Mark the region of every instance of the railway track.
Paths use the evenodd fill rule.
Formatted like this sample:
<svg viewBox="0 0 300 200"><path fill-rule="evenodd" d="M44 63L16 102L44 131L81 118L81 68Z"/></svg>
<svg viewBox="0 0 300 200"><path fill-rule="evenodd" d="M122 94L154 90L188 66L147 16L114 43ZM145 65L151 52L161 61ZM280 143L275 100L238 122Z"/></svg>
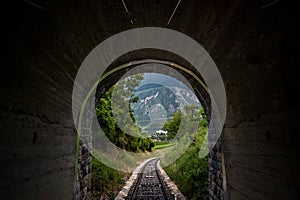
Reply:
<svg viewBox="0 0 300 200"><path fill-rule="evenodd" d="M137 179L134 181L132 186L128 193L127 197L124 199L129 200L174 200L175 198L174 194L170 191L163 180L162 176L159 171L157 166L158 164L159 158L155 158L147 162L143 167L139 173Z"/></svg>

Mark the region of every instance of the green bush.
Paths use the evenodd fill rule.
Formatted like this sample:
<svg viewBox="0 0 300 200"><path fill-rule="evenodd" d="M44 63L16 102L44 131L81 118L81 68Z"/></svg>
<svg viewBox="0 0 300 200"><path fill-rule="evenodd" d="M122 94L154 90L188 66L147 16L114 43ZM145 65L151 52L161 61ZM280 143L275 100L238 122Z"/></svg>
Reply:
<svg viewBox="0 0 300 200"><path fill-rule="evenodd" d="M202 115L196 135L194 141L188 149L180 158L170 165L164 168L165 170L170 177L176 184L181 192L183 193L186 198L191 199L200 199L204 200L208 199L208 156L200 159L199 156L199 151L205 137L207 133L208 128L207 127L208 123L205 115L201 107L200 112L201 116ZM169 121L170 127L175 125L171 125Z"/></svg>
<svg viewBox="0 0 300 200"><path fill-rule="evenodd" d="M114 199L117 193L121 190L125 183L125 177L129 177L130 174L126 174L108 167L99 161L94 157L92 159L92 179L91 183L92 189L92 199Z"/></svg>
<svg viewBox="0 0 300 200"><path fill-rule="evenodd" d="M133 103L137 101L137 97L133 96L133 92L135 87L139 84L143 77L136 76L132 76L132 77L119 81L119 83L113 86L102 95L100 99L96 103L96 113L98 121L105 135L109 138L111 142L115 144L119 147L128 151L136 152L139 151L145 152L146 151L150 151L155 145L152 139L148 138L142 138L141 128L135 124L131 125L126 122L131 121L135 122L136 119L133 115L133 111L128 104L130 116L127 118L120 118L125 121L121 124L128 125L127 127L136 137L127 134L121 129L120 129L115 121L112 111L111 103L112 101L112 92L119 97L118 99L119 103L114 106L115 114L122 116L125 111L123 106L129 103Z"/></svg>

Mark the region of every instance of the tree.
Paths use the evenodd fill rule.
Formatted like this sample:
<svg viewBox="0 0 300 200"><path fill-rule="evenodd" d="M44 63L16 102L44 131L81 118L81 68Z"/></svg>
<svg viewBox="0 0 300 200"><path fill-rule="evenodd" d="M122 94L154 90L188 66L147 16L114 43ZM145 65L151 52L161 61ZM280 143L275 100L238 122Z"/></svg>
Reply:
<svg viewBox="0 0 300 200"><path fill-rule="evenodd" d="M173 114L173 117L169 120L166 121L163 127L163 130L168 131L167 135L167 139L169 140L174 138L178 131L180 125L181 119L181 110L178 110L177 112Z"/></svg>
<svg viewBox="0 0 300 200"><path fill-rule="evenodd" d="M190 135L194 132L195 132L198 125L199 119L203 117L199 117L199 109L200 107L196 104L190 104L192 105L188 105L184 106L183 111L179 110L175 113L173 113L173 117L165 122L163 129L164 130L168 131L168 139L173 139L178 132L180 127L180 133L186 136Z"/></svg>
<svg viewBox="0 0 300 200"><path fill-rule="evenodd" d="M176 184L182 193L189 199L208 199L208 155L203 158L199 158L199 152L202 145L206 145L203 142L206 136L208 129L208 123L202 106L196 113L195 106L191 105L184 108L180 115L178 113L180 112L175 113L173 119L165 123L166 127L178 127L180 123L185 123L186 127L190 126L189 122L192 117L193 119L193 114L200 116L199 118L197 130L195 137L192 143L184 154L178 159L173 163L165 168L165 170L170 177ZM188 117L184 118L185 113L192 114Z"/></svg>
<svg viewBox="0 0 300 200"><path fill-rule="evenodd" d="M96 114L100 125L103 131L108 138L115 144L119 147L126 150L135 152L140 150L141 151L151 151L151 148L154 147L154 143L151 139L147 138L142 138L141 128L135 123L135 119L130 105L138 100L133 94L135 89L140 83L143 78L143 74L136 74L138 75L131 76L121 80L104 93L98 102L96 106Z"/></svg>

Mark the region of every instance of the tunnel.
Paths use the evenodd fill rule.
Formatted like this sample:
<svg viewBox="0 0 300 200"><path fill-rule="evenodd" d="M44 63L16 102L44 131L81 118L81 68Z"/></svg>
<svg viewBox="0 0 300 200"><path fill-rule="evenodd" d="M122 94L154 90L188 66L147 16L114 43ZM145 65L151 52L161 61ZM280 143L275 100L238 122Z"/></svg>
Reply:
<svg viewBox="0 0 300 200"><path fill-rule="evenodd" d="M84 61L94 48L107 39L122 32L143 27L158 27L176 31L190 37L202 46L216 65L224 83L227 102L226 117L221 136L209 155L209 199L300 199L300 162L299 113L299 86L297 68L299 64L298 51L299 47L298 14L297 7L294 3L280 0L264 0L260 1L232 0L206 1L184 0L107 1L84 0L66 1L26 0L2 3L2 6L9 14L2 13L3 26L3 51L2 55L0 124L1 136L1 174L0 199L90 199L91 157L88 148L78 137L72 111L72 93L77 74ZM112 70L125 63L137 60L153 59L173 62L191 71L202 81L202 78L189 62L175 54L161 50L145 49L131 52L121 56L107 67L106 71ZM175 69L180 73L191 80L190 83L205 107L206 115L210 115L210 100L202 86L181 69ZM105 88L114 84L114 78L99 86ZM120 78L126 71L121 70L113 75Z"/></svg>

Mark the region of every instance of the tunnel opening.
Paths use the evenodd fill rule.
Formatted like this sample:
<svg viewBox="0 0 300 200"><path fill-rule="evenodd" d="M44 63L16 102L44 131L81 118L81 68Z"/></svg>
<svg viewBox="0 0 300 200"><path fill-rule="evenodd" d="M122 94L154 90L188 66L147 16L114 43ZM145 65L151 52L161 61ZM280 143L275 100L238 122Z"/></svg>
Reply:
<svg viewBox="0 0 300 200"><path fill-rule="evenodd" d="M100 106L102 111L105 107L105 111L117 107L112 97L116 93L120 94L120 90L128 90L128 85L130 85L132 94L127 95L127 102L121 101L123 107L130 107L129 110L125 110L134 116L133 123L137 122L136 124L126 123L126 127L139 125L140 130L135 129L134 133L129 134L135 137L130 137L130 143L127 139L129 135L125 131L120 130L119 127L125 127L122 123L126 117L122 116L122 122L116 123L117 130L113 127L106 129L105 134L109 139L118 129L120 135L115 135L115 137L109 140L119 147L128 151L134 151L139 153L157 151L156 154L163 149L177 144L178 140L173 140L177 133L180 123L185 123L186 126L193 126L190 120L181 120L181 112L189 112L190 109L194 109L201 117L198 129L185 153L179 157L175 164L170 163L164 167L171 179L176 181L177 186L182 189L184 194L188 197L207 199L208 195L208 161L207 156L204 158L198 158L198 152L205 136L207 133L207 122L204 110L194 93L191 86L187 86L182 82L189 83L186 79L175 71L160 63L169 63L165 61L156 61L148 59L147 60L133 61L130 63L138 63L138 67L133 67L128 71L111 87L106 91L100 88L104 85L98 85L98 91L102 90L102 95L96 99L96 109L101 105L107 105L107 101L115 105L110 107L104 106ZM116 193L116 188L110 185L116 186L116 180L124 183L128 177L128 173L123 173L104 166L98 160L95 156L92 162L92 197L99 198L100 193L108 198L115 197ZM103 191L103 185L100 187L99 183L108 182L106 177L100 174L102 169L102 174L109 172L112 178L106 186L107 191ZM107 121L119 121L110 119L119 114L120 107L115 113L111 112L108 117ZM107 116L107 113L98 111L100 120L99 119L100 126L110 126L102 122L104 117L100 117L101 113ZM135 141L136 137L145 137L137 140L142 146L137 143L135 148L130 147ZM149 147L147 140L143 142L144 138L149 138L153 145ZM147 124L138 123L141 118L149 123ZM113 74L102 81L110 80ZM115 95L119 100L123 97ZM187 188L186 182L191 182ZM179 94L182 98L178 102ZM126 116L129 120L133 116ZM98 142L94 142L97 138L93 139L93 144ZM137 99L133 103L131 99ZM164 74L158 73L163 70ZM165 74L172 74L172 77ZM186 163L191 163L188 167ZM132 87L136 86L135 91ZM140 132L137 135L136 130ZM154 71L156 73L148 73ZM202 107L202 111L198 110ZM198 176L198 180L194 178ZM118 160L119 164L122 162Z"/></svg>

